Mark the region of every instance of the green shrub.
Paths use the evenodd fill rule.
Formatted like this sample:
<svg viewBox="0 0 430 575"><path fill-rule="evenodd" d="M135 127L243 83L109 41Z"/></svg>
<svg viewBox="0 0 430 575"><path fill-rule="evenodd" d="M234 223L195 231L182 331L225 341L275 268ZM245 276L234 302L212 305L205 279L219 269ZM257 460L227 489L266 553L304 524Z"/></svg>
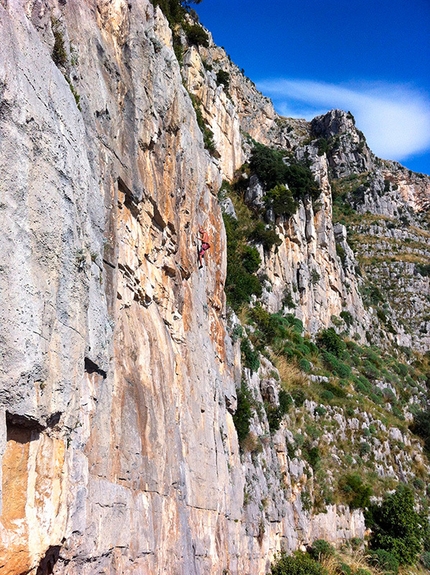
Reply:
<svg viewBox="0 0 430 575"><path fill-rule="evenodd" d="M306 553L297 550L293 555L289 556L283 553L280 556L274 563L271 568L270 575L327 575L327 572L321 564L312 558Z"/></svg>
<svg viewBox="0 0 430 575"><path fill-rule="evenodd" d="M375 380L380 378L380 372L379 370L374 364L367 360L365 360L362 365L362 369L364 374L367 378L371 380Z"/></svg>
<svg viewBox="0 0 430 575"><path fill-rule="evenodd" d="M209 37L207 33L202 26L198 24L194 24L190 25L188 24L184 24L183 27L185 33L189 44L199 46L205 47L209 47Z"/></svg>
<svg viewBox="0 0 430 575"><path fill-rule="evenodd" d="M282 184L277 184L274 188L268 191L264 199L265 203L267 209L272 209L276 217L283 216L288 218L295 214L298 206L290 189L286 188L286 186Z"/></svg>
<svg viewBox="0 0 430 575"><path fill-rule="evenodd" d="M350 367L344 363L339 360L336 356L331 353L324 351L322 355L326 367L341 378L347 378L351 376L352 372Z"/></svg>
<svg viewBox="0 0 430 575"><path fill-rule="evenodd" d="M387 387L382 389L382 393L385 401L392 403L395 403L397 400L396 396L392 389Z"/></svg>
<svg viewBox="0 0 430 575"><path fill-rule="evenodd" d="M280 151L272 149L266 146L257 143L252 151L249 166L252 173L256 174L259 179L267 189L272 189L279 184L285 184L286 180L286 166L284 162L283 155Z"/></svg>
<svg viewBox="0 0 430 575"><path fill-rule="evenodd" d="M251 246L245 246L242 251L242 260L243 266L248 273L252 274L257 271L261 264L261 259L257 249Z"/></svg>
<svg viewBox="0 0 430 575"><path fill-rule="evenodd" d="M247 270L255 269L258 259L255 248L251 248L246 244L245 239L246 231L237 220L224 213L223 217L227 236L227 276L225 286L225 290L228 302L236 312L244 303L249 303L252 295L261 296L262 290L261 284L255 273Z"/></svg>
<svg viewBox="0 0 430 575"><path fill-rule="evenodd" d="M335 548L329 543L323 539L319 539L314 541L311 547L308 552L310 556L314 559L319 561L324 558L330 557L335 555Z"/></svg>
<svg viewBox="0 0 430 575"><path fill-rule="evenodd" d="M316 446L311 446L309 442L305 442L302 448L303 457L311 466L315 470L318 466L321 460L320 449Z"/></svg>
<svg viewBox="0 0 430 575"><path fill-rule="evenodd" d="M213 133L205 121L201 109L201 104L197 97L193 94L189 94L196 114L196 118L200 131L202 132L204 145L205 147L212 155L216 150L215 144L213 138Z"/></svg>
<svg viewBox="0 0 430 575"><path fill-rule="evenodd" d="M182 40L181 36L179 32L173 29L172 34L172 40L174 52L177 60L180 66L182 66L183 62L184 48L182 44Z"/></svg>
<svg viewBox="0 0 430 575"><path fill-rule="evenodd" d="M360 457L364 457L362 456L367 455L372 451L371 446L369 443L365 442L361 442L360 445L359 449L359 453Z"/></svg>
<svg viewBox="0 0 430 575"><path fill-rule="evenodd" d="M381 357L380 356L374 349L368 347L363 350L363 353L365 357L377 367L381 367L382 361Z"/></svg>
<svg viewBox="0 0 430 575"><path fill-rule="evenodd" d="M265 409L268 421L270 432L272 433L276 432L279 428L283 417L288 411L292 404L292 399L290 395L282 390L280 393L280 405L278 406L269 405L265 404ZM282 391L285 395L285 397L281 396Z"/></svg>
<svg viewBox="0 0 430 575"><path fill-rule="evenodd" d="M421 555L420 560L422 564L426 569L430 571L430 552L428 551L426 551Z"/></svg>
<svg viewBox="0 0 430 575"><path fill-rule="evenodd" d="M381 569L387 575L397 575L399 568L399 563L395 556L389 552L383 549L377 549L373 551L370 551L368 559L369 564L377 567Z"/></svg>
<svg viewBox="0 0 430 575"><path fill-rule="evenodd" d="M319 196L320 191L318 186L310 169L306 166L298 164L293 164L286 167L286 181L293 193L296 199L302 199L308 195L314 200Z"/></svg>
<svg viewBox="0 0 430 575"><path fill-rule="evenodd" d="M242 266L235 267L231 265L228 267L226 284L225 288L227 299L232 308L237 311L243 303L249 303L252 295L261 296L262 290L260 282L256 276L247 272Z"/></svg>
<svg viewBox="0 0 430 575"><path fill-rule="evenodd" d="M285 415L289 410L293 404L293 399L291 395L287 392L285 390L281 389L279 393L279 407L282 414L283 415Z"/></svg>
<svg viewBox="0 0 430 575"><path fill-rule="evenodd" d="M80 96L73 85L70 79L66 76L65 77L65 78L74 97L77 108L81 111L80 100Z"/></svg>
<svg viewBox="0 0 430 575"><path fill-rule="evenodd" d="M269 228L261 221L258 221L255 226L248 238L251 241L262 245L265 251L270 251L274 245L276 249L282 243L281 239L273 229Z"/></svg>
<svg viewBox="0 0 430 575"><path fill-rule="evenodd" d="M396 363L394 367L395 370L400 376L405 377L408 375L408 367L404 364L400 363Z"/></svg>
<svg viewBox="0 0 430 575"><path fill-rule="evenodd" d="M310 355L311 353L311 351L307 343L299 343L296 345L296 349L301 355L306 356Z"/></svg>
<svg viewBox="0 0 430 575"><path fill-rule="evenodd" d="M387 495L380 505L372 505L369 510L366 523L372 530L372 535L369 543L372 550L381 549L389 552L396 558L400 565L413 565L416 561L423 548L424 542L428 532L428 519L420 515L415 509L415 503L412 490L404 484L400 484L394 493Z"/></svg>
<svg viewBox="0 0 430 575"><path fill-rule="evenodd" d="M310 276L310 280L312 284L313 285L317 284L320 281L321 277L317 270L313 269L311 272Z"/></svg>
<svg viewBox="0 0 430 575"><path fill-rule="evenodd" d="M354 319L351 313L347 311L342 311L339 315L345 322L348 327L349 327L354 323Z"/></svg>
<svg viewBox="0 0 430 575"><path fill-rule="evenodd" d="M283 185L288 184L295 200L303 198L308 195L314 200L319 194L319 188L310 169L306 166L295 163L289 165L284 162L284 154L279 151L257 143L253 149L249 164L252 173L256 174L267 190L272 190L278 185Z"/></svg>
<svg viewBox="0 0 430 575"><path fill-rule="evenodd" d="M383 400L381 394L376 392L376 389L375 392L374 392L369 395L369 399L377 405L381 405L383 404ZM380 391L379 389L378 391Z"/></svg>
<svg viewBox="0 0 430 575"><path fill-rule="evenodd" d="M424 277L428 277L430 274L430 264L422 264L418 263L416 264L415 265L415 273L417 273Z"/></svg>
<svg viewBox="0 0 430 575"><path fill-rule="evenodd" d="M403 413L399 407L395 405L392 405L392 412L394 416L402 420L406 419Z"/></svg>
<svg viewBox="0 0 430 575"><path fill-rule="evenodd" d="M369 380L365 377L361 375L353 379L354 383L354 388L359 392L368 394L371 393L372 389L372 385Z"/></svg>
<svg viewBox="0 0 430 575"><path fill-rule="evenodd" d="M371 284L367 284L361 288L361 292L363 297L364 302L368 305L374 306L375 308L378 304L383 303L385 299L382 293L379 288Z"/></svg>
<svg viewBox="0 0 430 575"><path fill-rule="evenodd" d="M244 366L248 368L253 372L255 372L259 369L260 365L259 356L257 352L251 348L251 344L247 338L241 339L241 352Z"/></svg>
<svg viewBox="0 0 430 575"><path fill-rule="evenodd" d="M354 382L354 389L359 393L365 394L369 391L366 388L366 387L357 377Z"/></svg>
<svg viewBox="0 0 430 575"><path fill-rule="evenodd" d="M288 325L293 328L296 333L301 335L304 329L303 323L302 321L291 314L287 314L284 318L287 324Z"/></svg>
<svg viewBox="0 0 430 575"><path fill-rule="evenodd" d="M241 324L236 324L234 327L233 332L232 330L231 338L233 342L234 343L243 336L243 328Z"/></svg>
<svg viewBox="0 0 430 575"><path fill-rule="evenodd" d="M412 484L415 490L416 489L418 491L422 491L425 487L426 485L423 480L418 477L414 477L413 481L412 479Z"/></svg>
<svg viewBox="0 0 430 575"><path fill-rule="evenodd" d="M63 67L63 68L67 65L68 61L67 53L64 41L64 37L62 32L60 28L60 22L58 19L52 18L51 22L52 30L54 37L54 43L52 55L52 58L57 67Z"/></svg>
<svg viewBox="0 0 430 575"><path fill-rule="evenodd" d="M270 431L272 433L276 432L279 429L282 418L280 408L272 405L265 405L265 409L268 422Z"/></svg>
<svg viewBox="0 0 430 575"><path fill-rule="evenodd" d="M424 445L427 452L430 452L430 412L427 410L421 410L414 414L414 418L411 427L411 429L413 432L424 440Z"/></svg>
<svg viewBox="0 0 430 575"><path fill-rule="evenodd" d="M265 343L270 344L278 334L277 326L276 321L272 315L261 307L260 305L256 305L255 307L250 310L250 316L253 321L257 324L258 328L263 334L265 339Z"/></svg>
<svg viewBox="0 0 430 575"><path fill-rule="evenodd" d="M216 75L217 83L224 86L227 90L229 88L230 78L230 77L229 73L224 70L220 69L217 73Z"/></svg>
<svg viewBox="0 0 430 575"><path fill-rule="evenodd" d="M353 550L356 550L362 548L364 543L363 539L362 539L358 537L353 537L350 541L351 546Z"/></svg>
<svg viewBox="0 0 430 575"><path fill-rule="evenodd" d="M346 261L346 253L344 248L338 243L336 243L336 253L340 259L342 263L342 265L345 265ZM341 312L344 313L349 313L347 312Z"/></svg>
<svg viewBox="0 0 430 575"><path fill-rule="evenodd" d="M334 394L329 390L323 390L320 395L320 399L325 403L330 403L334 398Z"/></svg>
<svg viewBox="0 0 430 575"><path fill-rule="evenodd" d="M252 401L251 394L245 382L242 383L237 395L237 408L233 418L234 424L237 432L239 443L242 443L249 434L250 426L250 422L252 415Z"/></svg>
<svg viewBox="0 0 430 575"><path fill-rule="evenodd" d="M182 22L184 18L186 11L179 0L150 0L154 6L159 6L163 13L166 17L171 25L177 24Z"/></svg>
<svg viewBox="0 0 430 575"><path fill-rule="evenodd" d="M339 387L340 386L335 385L329 381L327 382L323 382L322 384L324 388L332 393L334 397L335 397L343 399L347 397L347 395L346 391Z"/></svg>
<svg viewBox="0 0 430 575"><path fill-rule="evenodd" d="M363 509L369 507L370 503L370 498L372 494L372 488L368 485L364 484L360 474L351 474L342 477L339 481L339 487L343 495L346 502L352 510L361 508Z"/></svg>
<svg viewBox="0 0 430 575"><path fill-rule="evenodd" d="M338 565L337 571L339 574L340 575L352 575L352 570L350 566L345 563L341 562Z"/></svg>
<svg viewBox="0 0 430 575"><path fill-rule="evenodd" d="M318 335L317 338L317 344L323 348L337 357L339 357L346 347L345 343L333 328L323 329Z"/></svg>
<svg viewBox="0 0 430 575"><path fill-rule="evenodd" d="M311 365L309 361L307 359L303 358L301 360L300 358L299 365L300 369L306 373L309 373L311 370Z"/></svg>
<svg viewBox="0 0 430 575"><path fill-rule="evenodd" d="M316 142L318 149L318 155L321 156L329 150L329 143L327 139L320 137Z"/></svg>
<svg viewBox="0 0 430 575"><path fill-rule="evenodd" d="M293 399L296 406L297 407L301 407L304 403L306 399L306 395L304 391L299 388L295 388L297 389L292 390L291 395Z"/></svg>
<svg viewBox="0 0 430 575"><path fill-rule="evenodd" d="M288 309L292 309L296 308L296 304L294 302L291 292L286 289L284 293L284 296L282 302L282 306L288 308Z"/></svg>

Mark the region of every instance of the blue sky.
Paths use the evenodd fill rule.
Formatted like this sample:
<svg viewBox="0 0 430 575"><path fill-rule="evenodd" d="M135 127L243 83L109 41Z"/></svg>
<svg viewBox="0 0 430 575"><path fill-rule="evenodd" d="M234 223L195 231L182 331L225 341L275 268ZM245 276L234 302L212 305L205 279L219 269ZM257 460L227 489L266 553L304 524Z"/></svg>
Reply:
<svg viewBox="0 0 430 575"><path fill-rule="evenodd" d="M430 0L283 0L256 1L252 0L202 0L201 4L192 6L199 15L201 21L211 32L217 45L223 46L232 59L258 87L262 92L273 100L276 110L283 115L310 119L333 108L340 108L353 113L358 128L363 131L372 150L381 158L396 160L412 170L430 174Z"/></svg>

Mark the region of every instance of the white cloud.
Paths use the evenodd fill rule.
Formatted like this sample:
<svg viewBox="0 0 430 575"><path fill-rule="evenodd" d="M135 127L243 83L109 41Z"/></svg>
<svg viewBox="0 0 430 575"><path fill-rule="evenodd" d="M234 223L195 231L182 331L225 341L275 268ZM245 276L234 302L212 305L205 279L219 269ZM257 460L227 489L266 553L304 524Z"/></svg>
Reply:
<svg viewBox="0 0 430 575"><path fill-rule="evenodd" d="M375 154L384 159L403 160L412 155L430 149L430 101L418 91L409 87L385 83L374 84L362 83L351 86L342 86L313 81L277 79L264 81L257 83L258 89L273 100L276 109L282 115L310 119L331 109L338 108L351 112L355 116L357 126L365 135L370 147Z"/></svg>

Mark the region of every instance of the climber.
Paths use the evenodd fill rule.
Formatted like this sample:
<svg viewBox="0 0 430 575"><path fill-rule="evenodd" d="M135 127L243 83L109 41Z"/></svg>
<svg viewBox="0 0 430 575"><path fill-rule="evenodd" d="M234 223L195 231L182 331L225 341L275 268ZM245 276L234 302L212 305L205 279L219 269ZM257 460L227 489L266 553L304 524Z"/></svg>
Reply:
<svg viewBox="0 0 430 575"><path fill-rule="evenodd" d="M209 240L209 236L206 230L201 226L200 226L199 230L201 245L198 256L199 258L199 268L200 270L203 266L203 259L205 255L205 253L210 247Z"/></svg>

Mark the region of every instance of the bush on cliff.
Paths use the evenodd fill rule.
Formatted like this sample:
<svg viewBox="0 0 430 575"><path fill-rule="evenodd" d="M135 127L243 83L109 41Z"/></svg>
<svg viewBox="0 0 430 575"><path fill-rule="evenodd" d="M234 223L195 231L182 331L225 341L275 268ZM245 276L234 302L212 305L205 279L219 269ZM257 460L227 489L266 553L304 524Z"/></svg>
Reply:
<svg viewBox="0 0 430 575"><path fill-rule="evenodd" d="M244 367L249 368L252 372L256 372L260 368L260 363L258 353L254 350L252 348L248 339L244 338L241 342L241 353Z"/></svg>
<svg viewBox="0 0 430 575"><path fill-rule="evenodd" d="M319 187L309 167L291 159L289 164L284 161L284 155L281 151L272 149L257 142L253 149L249 163L250 171L256 175L268 191L268 196L267 201L272 205L276 206L276 215L284 215L288 216L294 214L297 208L296 200L302 199L308 196L314 200L318 197L320 192ZM287 183L289 190L285 187Z"/></svg>
<svg viewBox="0 0 430 575"><path fill-rule="evenodd" d="M170 25L179 24L183 22L185 17L185 13L190 12L190 3L198 4L203 0L189 0L185 1L177 0L150 0L154 6L159 6L165 16L168 20Z"/></svg>
<svg viewBox="0 0 430 575"><path fill-rule="evenodd" d="M245 382L242 382L237 395L237 408L233 418L240 445L245 440L249 433L250 427L250 422L252 415L252 396Z"/></svg>
<svg viewBox="0 0 430 575"><path fill-rule="evenodd" d="M190 25L184 23L183 28L187 38L188 43L192 45L207 47L209 46L209 37L207 33L202 26L198 24L194 24Z"/></svg>
<svg viewBox="0 0 430 575"><path fill-rule="evenodd" d="M60 21L53 18L51 22L52 28L52 32L54 36L54 44L52 54L52 58L57 67L62 68L66 67L68 60L67 53L65 45L63 33L60 27Z"/></svg>
<svg viewBox="0 0 430 575"><path fill-rule="evenodd" d="M268 191L264 199L266 208L271 209L276 217L281 216L289 217L295 214L297 210L297 203L294 198L291 190L282 184L277 184L275 187Z"/></svg>
<svg viewBox="0 0 430 575"><path fill-rule="evenodd" d="M262 221L258 221L249 236L249 240L262 245L265 251L270 251L274 245L276 249L280 244L281 246L282 241L275 231L269 227L269 229Z"/></svg>
<svg viewBox="0 0 430 575"><path fill-rule="evenodd" d="M268 190L274 188L279 184L285 184L286 180L286 169L287 167L284 161L282 152L270 148L261 144L256 143L251 155L249 166L252 173L256 174L259 179Z"/></svg>
<svg viewBox="0 0 430 575"><path fill-rule="evenodd" d="M217 83L224 86L226 90L228 90L230 82L230 76L228 72L224 70L220 69L217 73L216 75Z"/></svg>
<svg viewBox="0 0 430 575"><path fill-rule="evenodd" d="M159 6L165 16L168 20L170 25L174 25L183 21L186 11L182 4L179 0L150 0L154 6Z"/></svg>
<svg viewBox="0 0 430 575"><path fill-rule="evenodd" d="M227 237L227 274L225 288L227 299L232 308L237 311L243 303L249 303L252 295L260 296L262 292L261 284L255 273L259 268L261 261L257 250L246 243L248 233L248 229L239 222L227 214L224 214L224 221Z"/></svg>

